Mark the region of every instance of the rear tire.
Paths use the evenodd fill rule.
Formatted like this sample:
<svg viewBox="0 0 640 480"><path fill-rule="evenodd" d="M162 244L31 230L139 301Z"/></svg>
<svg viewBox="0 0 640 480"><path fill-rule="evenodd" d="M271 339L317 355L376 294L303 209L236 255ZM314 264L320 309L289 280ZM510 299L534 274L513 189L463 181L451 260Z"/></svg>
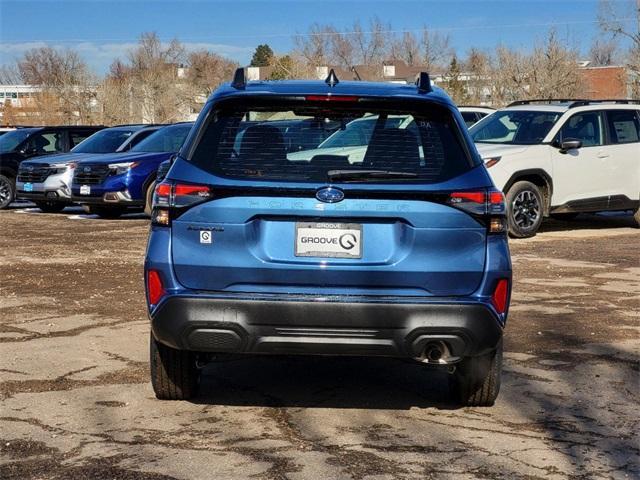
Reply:
<svg viewBox="0 0 640 480"><path fill-rule="evenodd" d="M152 212L152 208L153 196L155 188L156 182L151 182L148 188L147 189L145 200L145 204L144 211L145 214L150 217Z"/></svg>
<svg viewBox="0 0 640 480"><path fill-rule="evenodd" d="M495 350L488 354L477 357L467 357L459 363L455 371L450 377L450 390L456 402L464 406L493 406L500 390L503 350L502 339Z"/></svg>
<svg viewBox="0 0 640 480"><path fill-rule="evenodd" d="M150 365L152 386L157 398L163 400L184 400L192 398L197 392L199 373L196 365L194 352L173 349L159 342L150 334Z"/></svg>
<svg viewBox="0 0 640 480"><path fill-rule="evenodd" d="M15 179L13 179L4 175L0 175L0 210L8 207L15 197Z"/></svg>
<svg viewBox="0 0 640 480"><path fill-rule="evenodd" d="M62 211L66 206L66 204L59 202L49 201L44 202L35 202L36 206L44 213L58 213Z"/></svg>
<svg viewBox="0 0 640 480"><path fill-rule="evenodd" d="M518 181L511 186L506 195L509 236L515 238L526 238L535 236L542 222L544 209L544 203L542 194L538 186L528 181Z"/></svg>
<svg viewBox="0 0 640 480"><path fill-rule="evenodd" d="M83 208L86 212L90 214L94 214L104 219L116 219L120 217L124 212L123 208L117 207L109 207L90 205L84 205Z"/></svg>
<svg viewBox="0 0 640 480"><path fill-rule="evenodd" d="M634 214L635 226L636 228L640 228L640 207L639 207Z"/></svg>
<svg viewBox="0 0 640 480"><path fill-rule="evenodd" d="M580 213L574 212L568 212L566 213L554 213L550 214L550 217L557 220L562 221L570 221L575 219L579 214Z"/></svg>

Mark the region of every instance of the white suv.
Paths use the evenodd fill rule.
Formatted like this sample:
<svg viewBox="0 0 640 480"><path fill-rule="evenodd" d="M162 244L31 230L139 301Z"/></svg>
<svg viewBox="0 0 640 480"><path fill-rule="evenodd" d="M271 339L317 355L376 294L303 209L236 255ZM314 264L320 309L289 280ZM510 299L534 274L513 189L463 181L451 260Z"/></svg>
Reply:
<svg viewBox="0 0 640 480"><path fill-rule="evenodd" d="M640 222L640 100L589 101L585 100L532 100L515 102L483 119L470 129L470 133L496 185L505 192L508 208L509 231L512 237L529 237L535 235L546 215L568 219L582 212L633 210L636 223Z"/></svg>

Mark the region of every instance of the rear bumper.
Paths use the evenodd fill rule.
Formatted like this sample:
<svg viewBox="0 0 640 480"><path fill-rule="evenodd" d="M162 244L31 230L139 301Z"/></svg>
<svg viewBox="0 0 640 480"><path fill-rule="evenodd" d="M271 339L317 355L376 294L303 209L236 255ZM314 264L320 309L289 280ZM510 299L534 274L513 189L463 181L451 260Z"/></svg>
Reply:
<svg viewBox="0 0 640 480"><path fill-rule="evenodd" d="M169 296L151 314L152 331L156 339L173 348L202 352L228 353L351 355L409 357L421 357L428 342L445 342L453 358L479 355L495 348L502 336L502 326L497 315L489 306L479 302L421 303L386 303L378 301L335 301L327 299L293 300L231 298L215 298L207 296Z"/></svg>

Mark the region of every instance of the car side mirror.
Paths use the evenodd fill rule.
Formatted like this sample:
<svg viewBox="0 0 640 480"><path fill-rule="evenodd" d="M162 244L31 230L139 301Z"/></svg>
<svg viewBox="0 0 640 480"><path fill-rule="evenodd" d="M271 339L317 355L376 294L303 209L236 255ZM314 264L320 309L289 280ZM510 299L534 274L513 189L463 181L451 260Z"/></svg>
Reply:
<svg viewBox="0 0 640 480"><path fill-rule="evenodd" d="M560 145L560 152L562 153L566 153L570 150L578 149L582 147L582 141L577 139L570 138L566 138L568 139L563 140Z"/></svg>
<svg viewBox="0 0 640 480"><path fill-rule="evenodd" d="M178 157L178 153L175 153L171 155L168 160L171 166L177 158Z"/></svg>

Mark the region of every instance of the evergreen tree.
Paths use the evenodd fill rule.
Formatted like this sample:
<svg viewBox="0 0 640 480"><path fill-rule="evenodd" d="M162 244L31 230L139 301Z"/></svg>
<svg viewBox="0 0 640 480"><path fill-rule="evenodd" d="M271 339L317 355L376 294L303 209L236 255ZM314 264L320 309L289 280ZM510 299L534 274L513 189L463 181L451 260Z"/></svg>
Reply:
<svg viewBox="0 0 640 480"><path fill-rule="evenodd" d="M271 65L274 56L274 52L268 44L262 44L257 46L252 58L250 65L253 67L263 67Z"/></svg>

